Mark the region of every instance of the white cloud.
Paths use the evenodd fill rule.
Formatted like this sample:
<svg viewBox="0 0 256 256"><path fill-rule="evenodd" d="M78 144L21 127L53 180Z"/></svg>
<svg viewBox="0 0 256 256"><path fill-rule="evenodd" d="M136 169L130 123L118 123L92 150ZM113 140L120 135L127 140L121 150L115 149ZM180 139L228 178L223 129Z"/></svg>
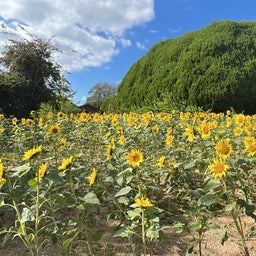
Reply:
<svg viewBox="0 0 256 256"><path fill-rule="evenodd" d="M154 0L148 0L74 0L73 1L67 0L9 0L0 2L0 19L2 24L7 27L3 30L11 33L15 33L27 38L26 31L46 40L54 36L52 42L59 48L63 50L63 54L59 57L58 62L68 71L80 70L87 67L99 66L111 60L113 56L119 53L120 48L130 46L131 42L126 36L126 31L136 26L140 26L154 18ZM18 26L20 24L27 30L25 31Z"/></svg>
<svg viewBox="0 0 256 256"><path fill-rule="evenodd" d="M140 42L136 42L136 46L138 49L145 50L147 49L144 44Z"/></svg>
<svg viewBox="0 0 256 256"><path fill-rule="evenodd" d="M179 26L175 28L170 28L169 31L171 34L177 34L181 32L182 28L183 27Z"/></svg>

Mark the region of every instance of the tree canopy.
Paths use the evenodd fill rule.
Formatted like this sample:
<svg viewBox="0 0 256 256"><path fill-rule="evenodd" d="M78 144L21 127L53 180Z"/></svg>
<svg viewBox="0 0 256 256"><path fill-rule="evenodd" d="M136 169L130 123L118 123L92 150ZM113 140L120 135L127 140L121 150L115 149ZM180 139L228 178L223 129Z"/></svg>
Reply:
<svg viewBox="0 0 256 256"><path fill-rule="evenodd" d="M119 110L129 110L133 107L143 107L149 105L154 101L160 101L167 95L173 99L177 103L183 102L184 104L201 107L205 110L211 109L216 112L221 112L232 107L239 112L243 111L247 113L256 113L256 22L241 22L224 21L220 22L216 22L200 30L188 33L180 37L160 42L152 47L150 51L133 65L123 79L118 89L118 93L115 99L115 104Z"/></svg>
<svg viewBox="0 0 256 256"><path fill-rule="evenodd" d="M117 86L109 84L110 83L97 83L89 90L88 94L92 96L90 96L88 97L86 103L88 103L100 108L100 107L104 100L105 100L108 98L115 96L117 93Z"/></svg>
<svg viewBox="0 0 256 256"><path fill-rule="evenodd" d="M61 66L54 61L52 57L53 52L57 50L49 43L36 38L31 41L26 40L14 41L7 45L6 46L0 61L3 67L0 73L0 107L5 114L10 115L14 115L18 117L27 116L31 110L38 110L42 102L49 102L56 103L56 95L69 91L68 83L62 74Z"/></svg>

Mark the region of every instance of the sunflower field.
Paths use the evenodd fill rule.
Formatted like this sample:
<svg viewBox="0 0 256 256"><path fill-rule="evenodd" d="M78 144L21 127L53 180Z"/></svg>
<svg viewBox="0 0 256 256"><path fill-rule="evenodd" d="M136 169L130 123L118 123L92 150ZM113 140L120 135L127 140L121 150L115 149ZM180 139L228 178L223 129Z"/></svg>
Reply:
<svg viewBox="0 0 256 256"><path fill-rule="evenodd" d="M78 114L52 113L39 117L33 110L29 118L10 118L0 115L0 234L2 248L20 242L24 255L48 255L42 253L48 245L59 245L60 251L55 255L76 255L75 250L78 242L83 249L83 255L158 255L154 250L154 245L163 239L166 229L172 228L176 233L191 235L187 242L186 252L201 255L204 242L204 235L207 230L214 229L219 230L216 238L223 246L229 237L230 225L222 226L212 221L219 217L229 216L239 238L236 242L246 256L253 255L247 242L256 238L256 224L245 230L244 215L256 222L256 189L255 185L256 171L256 115L237 114L231 111L219 114L204 112L179 112L174 110L170 113L156 113L92 114L82 113ZM105 234L103 224L110 223L115 225L111 240L122 241L126 243L124 254L118 254L110 244L103 246L102 241Z"/></svg>

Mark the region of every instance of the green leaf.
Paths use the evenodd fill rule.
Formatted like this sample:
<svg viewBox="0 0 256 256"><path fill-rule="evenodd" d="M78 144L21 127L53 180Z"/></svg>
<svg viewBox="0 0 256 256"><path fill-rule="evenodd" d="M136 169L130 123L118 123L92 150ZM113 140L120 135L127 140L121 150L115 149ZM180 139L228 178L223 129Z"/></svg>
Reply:
<svg viewBox="0 0 256 256"><path fill-rule="evenodd" d="M135 176L133 174L131 175L127 175L126 178L126 183L128 184L132 181Z"/></svg>
<svg viewBox="0 0 256 256"><path fill-rule="evenodd" d="M21 177L27 174L31 168L30 164L28 163L25 164L20 166L19 166L11 170L13 171L10 172L10 176L13 177L18 176L16 177Z"/></svg>
<svg viewBox="0 0 256 256"><path fill-rule="evenodd" d="M109 176L105 179L105 182L110 183L114 183L114 181L113 177Z"/></svg>
<svg viewBox="0 0 256 256"><path fill-rule="evenodd" d="M76 235L72 237L65 240L62 244L62 248L64 252L70 253L71 251L71 247L70 249L71 244L73 241L75 239Z"/></svg>
<svg viewBox="0 0 256 256"><path fill-rule="evenodd" d="M224 242L227 241L228 237L228 233L226 229L224 229L219 233L218 238L222 245L224 245Z"/></svg>
<svg viewBox="0 0 256 256"><path fill-rule="evenodd" d="M241 207L245 208L245 211L246 215L254 219L255 221L256 219L256 214L255 216L254 212L256 208L255 205L251 204L248 204L245 200L241 199L238 199L237 202L237 204Z"/></svg>
<svg viewBox="0 0 256 256"><path fill-rule="evenodd" d="M216 223L210 223L208 226L209 229L218 229L221 227Z"/></svg>
<svg viewBox="0 0 256 256"><path fill-rule="evenodd" d="M128 174L132 174L133 172L132 171L134 170L130 167L128 167L128 168L118 173L117 176L123 176Z"/></svg>
<svg viewBox="0 0 256 256"><path fill-rule="evenodd" d="M159 190L160 189L158 185L155 183L151 182L146 184L147 188L150 188L155 190Z"/></svg>
<svg viewBox="0 0 256 256"><path fill-rule="evenodd" d="M122 227L122 228L116 231L113 235L113 237L121 237L126 238L130 237L133 233L128 227Z"/></svg>
<svg viewBox="0 0 256 256"><path fill-rule="evenodd" d="M225 211L230 212L231 211L235 208L236 204L234 201L233 203L227 204L225 207Z"/></svg>
<svg viewBox="0 0 256 256"><path fill-rule="evenodd" d="M26 207L24 208L23 208L21 216L21 223L24 223L28 221L34 221L35 219L34 212L33 214L32 210Z"/></svg>
<svg viewBox="0 0 256 256"><path fill-rule="evenodd" d="M123 188L118 191L114 196L114 197L118 197L121 196L126 195L130 192L132 188L129 186L127 186Z"/></svg>
<svg viewBox="0 0 256 256"><path fill-rule="evenodd" d="M123 176L120 176L116 178L116 181L119 186L122 186L124 180Z"/></svg>
<svg viewBox="0 0 256 256"><path fill-rule="evenodd" d="M232 212L232 216L235 218L237 218L243 214L243 210L241 209L237 210L233 210Z"/></svg>
<svg viewBox="0 0 256 256"><path fill-rule="evenodd" d="M177 162L179 163L175 163L173 166L175 169L180 167L182 164L181 162Z"/></svg>
<svg viewBox="0 0 256 256"><path fill-rule="evenodd" d="M34 189L35 191L37 188L38 182L36 178L35 178L33 179L32 179L28 181L28 185Z"/></svg>
<svg viewBox="0 0 256 256"><path fill-rule="evenodd" d="M82 199L85 203L94 204L100 204L100 202L98 198L95 193L91 192L88 192Z"/></svg>
<svg viewBox="0 0 256 256"><path fill-rule="evenodd" d="M190 161L192 162L185 163L184 166L184 170L190 169L196 166L196 162L194 161Z"/></svg>
<svg viewBox="0 0 256 256"><path fill-rule="evenodd" d="M151 239L158 239L159 237L159 230L149 229L148 231L147 229L146 236L147 237Z"/></svg>
<svg viewBox="0 0 256 256"><path fill-rule="evenodd" d="M255 176L256 174L256 170L252 170L251 173L251 174Z"/></svg>
<svg viewBox="0 0 256 256"><path fill-rule="evenodd" d="M51 180L51 182L52 180L54 184L59 185L63 184L64 181L62 177L56 172L50 172L47 176L47 178Z"/></svg>
<svg viewBox="0 0 256 256"><path fill-rule="evenodd" d="M202 224L199 222L194 222L193 224L192 222L191 229L192 230L197 231L201 229L202 228Z"/></svg>
<svg viewBox="0 0 256 256"><path fill-rule="evenodd" d="M214 179L211 177L207 177L206 179L205 177L204 184L205 188L208 190L212 190L220 186L221 184L220 180L216 179Z"/></svg>
<svg viewBox="0 0 256 256"><path fill-rule="evenodd" d="M186 231L186 225L185 224L180 222L177 222L173 225L172 226L175 230L176 233L182 233L185 229Z"/></svg>
<svg viewBox="0 0 256 256"><path fill-rule="evenodd" d="M135 208L132 210L128 210L127 213L130 219L132 220L138 217L140 217L142 209L141 211L141 208L137 207L139 208Z"/></svg>
<svg viewBox="0 0 256 256"><path fill-rule="evenodd" d="M118 198L118 202L125 205L128 205L130 200L129 199L129 198L125 196L122 196Z"/></svg>
<svg viewBox="0 0 256 256"><path fill-rule="evenodd" d="M247 163L245 159L238 159L237 162L238 165L242 165Z"/></svg>
<svg viewBox="0 0 256 256"><path fill-rule="evenodd" d="M215 193L208 193L199 198L198 203L199 206L203 205L205 206L209 206L216 202L216 197Z"/></svg>

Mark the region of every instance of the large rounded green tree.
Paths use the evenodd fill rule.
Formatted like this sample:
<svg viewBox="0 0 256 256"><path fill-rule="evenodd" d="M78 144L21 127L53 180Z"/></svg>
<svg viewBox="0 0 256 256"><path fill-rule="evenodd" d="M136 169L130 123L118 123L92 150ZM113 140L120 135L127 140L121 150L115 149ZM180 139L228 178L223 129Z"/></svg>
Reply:
<svg viewBox="0 0 256 256"><path fill-rule="evenodd" d="M36 38L31 41L26 40L14 41L7 45L3 52L3 56L0 60L3 68L0 73L0 112L3 112L8 115L14 115L18 117L28 116L31 110L38 110L41 104L42 103L47 102L53 104L57 104L58 95L61 95L69 91L68 83L62 74L61 66L54 61L52 57L53 53L57 49L49 43Z"/></svg>
<svg viewBox="0 0 256 256"><path fill-rule="evenodd" d="M224 111L232 107L238 112L244 111L246 113L256 113L256 22L240 22L224 21L222 22L215 22L209 26L200 30L188 33L181 37L160 42L153 47L147 54L136 62L125 76L120 84L115 102L119 110L128 110L134 107L142 107L161 100L167 95L175 102L195 106L201 107L206 110L210 109L216 112Z"/></svg>

